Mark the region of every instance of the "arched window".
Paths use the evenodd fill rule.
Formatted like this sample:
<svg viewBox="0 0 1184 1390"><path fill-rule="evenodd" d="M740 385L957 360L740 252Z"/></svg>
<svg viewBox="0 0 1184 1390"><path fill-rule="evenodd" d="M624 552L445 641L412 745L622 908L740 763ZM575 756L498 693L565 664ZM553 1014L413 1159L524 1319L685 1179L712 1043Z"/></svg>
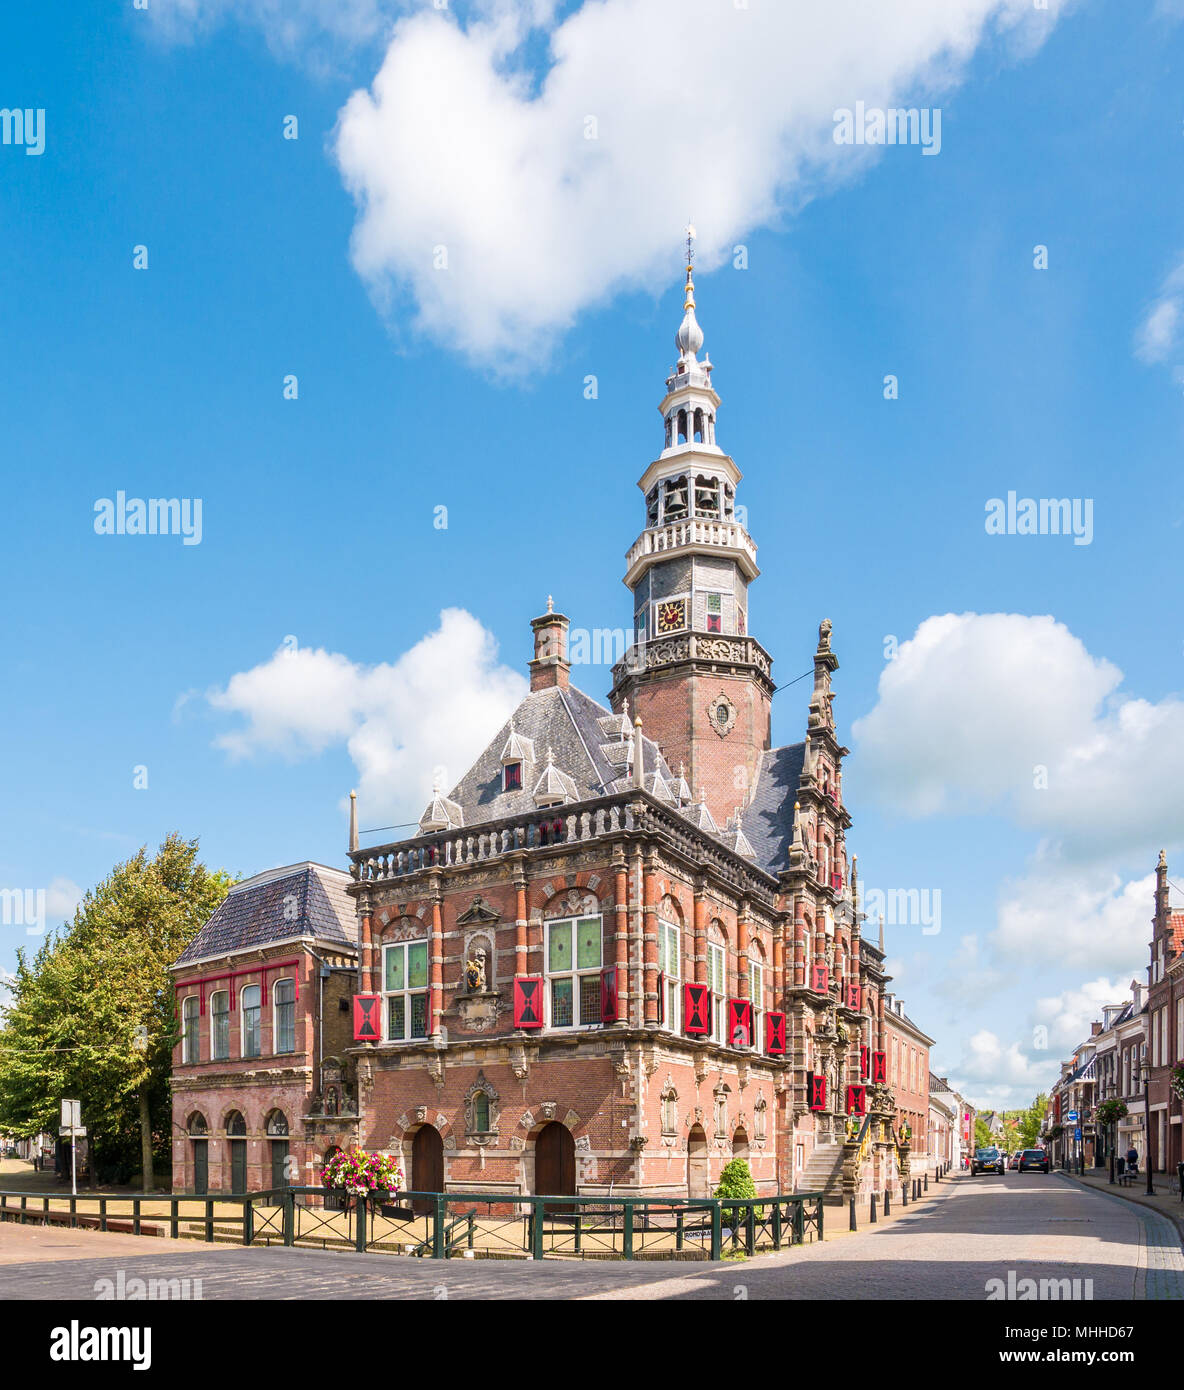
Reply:
<svg viewBox="0 0 1184 1390"><path fill-rule="evenodd" d="M671 522L685 519L688 513L688 501L689 479L685 474L675 478L667 479L664 485L664 522Z"/></svg>
<svg viewBox="0 0 1184 1390"><path fill-rule="evenodd" d="M265 1132L269 1138L288 1137L289 1133L289 1126L285 1113L280 1110L273 1110L268 1117L265 1126Z"/></svg>
<svg viewBox="0 0 1184 1390"><path fill-rule="evenodd" d="M295 981L289 978L277 980L273 990L274 1017L274 1052L279 1053L291 1053L296 1050L295 1033L295 1000L296 996Z"/></svg>
<svg viewBox="0 0 1184 1390"><path fill-rule="evenodd" d="M758 1098L754 1110L754 1131L753 1138L757 1141L764 1141L767 1136L767 1103L763 1096Z"/></svg>
<svg viewBox="0 0 1184 1390"><path fill-rule="evenodd" d="M229 993L223 990L214 993L210 1000L211 1026L211 1055L213 1059L227 1059L230 1054L230 1030Z"/></svg>
<svg viewBox="0 0 1184 1390"><path fill-rule="evenodd" d="M711 1037L714 1042L722 1044L725 1040L727 984L726 961L727 954L726 933L717 919L713 919L708 931L707 956L707 979L711 993L712 1023Z"/></svg>
<svg viewBox="0 0 1184 1390"><path fill-rule="evenodd" d="M757 1051L763 1050L764 980L764 966L762 960L753 953L748 962L749 982L749 995L752 1005L752 1020L753 1030L751 1044Z"/></svg>
<svg viewBox="0 0 1184 1390"><path fill-rule="evenodd" d="M187 1133L194 1138L207 1138L209 1132L208 1123L202 1113L196 1112L189 1117L187 1124Z"/></svg>
<svg viewBox="0 0 1184 1390"><path fill-rule="evenodd" d="M246 1057L256 1057L261 1055L261 994L260 985L246 985L242 990L240 998L241 1008L241 1056Z"/></svg>
<svg viewBox="0 0 1184 1390"><path fill-rule="evenodd" d="M704 442L704 432L703 413L701 409L695 409L693 419L693 436L694 442L699 443Z"/></svg>
<svg viewBox="0 0 1184 1390"><path fill-rule="evenodd" d="M686 443L688 438L687 431L688 422L687 417L687 413L685 409L681 409L678 413L677 422L678 433L676 441L680 444Z"/></svg>
<svg viewBox="0 0 1184 1390"><path fill-rule="evenodd" d="M199 998L195 995L189 995L184 999L182 1009L182 1063L188 1065L199 1062Z"/></svg>
<svg viewBox="0 0 1184 1390"><path fill-rule="evenodd" d="M246 1137L247 1131L245 1119L240 1111L234 1110L229 1113L226 1119L226 1132L229 1137Z"/></svg>
<svg viewBox="0 0 1184 1390"><path fill-rule="evenodd" d="M475 1130L484 1133L490 1130L489 1096L483 1092L479 1092L474 1097L473 1105L474 1123Z"/></svg>

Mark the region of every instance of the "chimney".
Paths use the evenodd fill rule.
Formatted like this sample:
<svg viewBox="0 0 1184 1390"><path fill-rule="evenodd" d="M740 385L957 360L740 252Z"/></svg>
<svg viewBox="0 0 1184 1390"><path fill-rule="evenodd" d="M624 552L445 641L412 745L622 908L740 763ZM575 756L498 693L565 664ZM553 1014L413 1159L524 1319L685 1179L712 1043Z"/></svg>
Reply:
<svg viewBox="0 0 1184 1390"><path fill-rule="evenodd" d="M530 621L534 637L534 656L529 664L531 692L555 687L566 688L570 686L570 664L567 659L567 638L569 622L566 616L553 612L553 600L549 595L546 613Z"/></svg>
<svg viewBox="0 0 1184 1390"><path fill-rule="evenodd" d="M1103 1032L1103 1024L1098 1021L1091 1022L1091 1037L1095 1037L1099 1035Z"/></svg>

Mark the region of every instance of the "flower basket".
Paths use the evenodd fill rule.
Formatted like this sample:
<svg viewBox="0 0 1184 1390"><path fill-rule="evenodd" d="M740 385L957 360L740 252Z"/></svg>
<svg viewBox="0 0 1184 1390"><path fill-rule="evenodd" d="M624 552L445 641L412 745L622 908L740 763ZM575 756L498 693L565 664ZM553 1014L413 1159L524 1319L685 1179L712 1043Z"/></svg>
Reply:
<svg viewBox="0 0 1184 1390"><path fill-rule="evenodd" d="M1169 1085L1174 1095L1179 1099L1184 1100L1184 1064L1175 1066L1170 1075Z"/></svg>
<svg viewBox="0 0 1184 1390"><path fill-rule="evenodd" d="M389 1154L369 1153L359 1147L348 1151L341 1150L332 1156L322 1169L321 1179L324 1186L343 1195L347 1211L360 1202L369 1202L374 1206L390 1202L406 1184L401 1164Z"/></svg>

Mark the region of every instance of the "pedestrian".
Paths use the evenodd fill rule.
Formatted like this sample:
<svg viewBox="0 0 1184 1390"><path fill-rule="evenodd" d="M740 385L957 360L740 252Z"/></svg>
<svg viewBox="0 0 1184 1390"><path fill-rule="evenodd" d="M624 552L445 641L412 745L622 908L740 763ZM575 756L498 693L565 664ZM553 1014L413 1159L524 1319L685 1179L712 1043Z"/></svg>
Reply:
<svg viewBox="0 0 1184 1390"><path fill-rule="evenodd" d="M1138 1169L1138 1160L1139 1158L1137 1150L1133 1146L1127 1151L1126 1158L1128 1168L1130 1172L1137 1173Z"/></svg>

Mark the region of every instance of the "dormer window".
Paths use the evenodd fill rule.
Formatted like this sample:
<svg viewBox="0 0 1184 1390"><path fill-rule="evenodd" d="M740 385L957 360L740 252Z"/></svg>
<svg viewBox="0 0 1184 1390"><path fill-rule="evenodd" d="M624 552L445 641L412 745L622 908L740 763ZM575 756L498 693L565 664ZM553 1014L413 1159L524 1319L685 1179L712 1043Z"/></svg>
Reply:
<svg viewBox="0 0 1184 1390"><path fill-rule="evenodd" d="M504 765L503 774L503 791L508 792L522 789L522 762L509 762Z"/></svg>

